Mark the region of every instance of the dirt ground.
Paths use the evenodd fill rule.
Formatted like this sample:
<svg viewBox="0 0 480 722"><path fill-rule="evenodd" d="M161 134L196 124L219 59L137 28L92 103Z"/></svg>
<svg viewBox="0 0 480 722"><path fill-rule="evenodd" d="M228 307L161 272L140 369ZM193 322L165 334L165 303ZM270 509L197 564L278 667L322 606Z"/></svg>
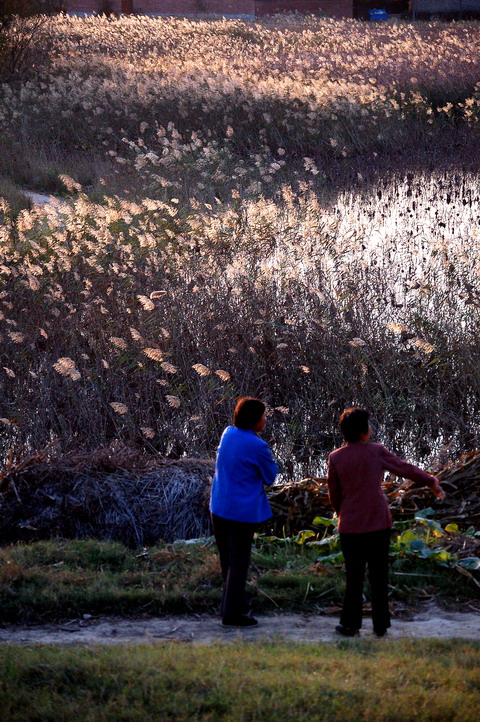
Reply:
<svg viewBox="0 0 480 722"><path fill-rule="evenodd" d="M254 641L283 640L297 642L337 642L340 638L335 632L335 625L339 623L337 616L306 614L275 614L267 616L257 615L259 626L245 629L223 628L219 618L208 615L190 615L137 619L108 617L77 619L58 624L27 626L3 625L0 629L0 645L42 645L46 644L73 645L152 643L176 641L200 644L226 643L239 640ZM445 611L430 603L421 611L413 615L409 620L394 618L387 638L431 638L442 639L459 638L480 641L480 612ZM366 638L372 637L371 620L366 618L360 636Z"/></svg>
<svg viewBox="0 0 480 722"><path fill-rule="evenodd" d="M58 199L55 198L55 196L51 195L42 194L30 191L24 190L24 194L28 196L34 205L38 205L43 206L58 203Z"/></svg>

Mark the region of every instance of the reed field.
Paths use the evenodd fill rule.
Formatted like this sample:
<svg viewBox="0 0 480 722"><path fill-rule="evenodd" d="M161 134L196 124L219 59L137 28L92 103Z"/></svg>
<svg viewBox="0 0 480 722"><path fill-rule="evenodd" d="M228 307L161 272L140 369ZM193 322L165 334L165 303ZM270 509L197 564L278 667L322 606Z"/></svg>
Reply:
<svg viewBox="0 0 480 722"><path fill-rule="evenodd" d="M248 392L266 399L271 417L267 436L287 478L316 473L324 467L326 452L339 442L335 419L346 405L366 405L375 417L378 437L397 451L431 464L479 447L480 377L479 201L480 35L478 22L376 24L290 16L258 22L56 16L43 26L38 42L49 42L48 60L0 85L0 187L5 189L0 211L1 451L30 452L54 442L60 453L125 443L164 456L212 456L237 396ZM62 198L43 208L18 199L23 189L57 193Z"/></svg>
<svg viewBox="0 0 480 722"><path fill-rule="evenodd" d="M270 418L266 434L285 481L324 474L327 453L340 442L336 419L345 406L359 404L372 410L376 438L413 460L435 468L480 447L480 283L480 23L373 23L280 15L253 23L230 20L200 21L136 16L75 18L59 15L37 24L32 45L13 71L2 77L4 42L0 47L0 455L7 462L1 475L0 623L44 624L111 615L217 614L222 589L219 565L209 533L206 500L216 446L239 394L264 397ZM459 640L358 640L311 646L285 643L192 645L152 640L150 645L123 648L4 647L0 653L0 692L5 720L164 720L199 719L472 720L478 718L478 643ZM395 614L426 599L477 612L479 594L478 457L472 454L444 471L448 502L435 519L422 492L395 489L398 516L392 541L391 603ZM249 588L261 613L283 610L337 614L343 591L343 560L332 520L310 510L308 492L320 479L288 485L302 529L285 529L266 528L254 540ZM26 190L56 195L45 207L30 204Z"/></svg>

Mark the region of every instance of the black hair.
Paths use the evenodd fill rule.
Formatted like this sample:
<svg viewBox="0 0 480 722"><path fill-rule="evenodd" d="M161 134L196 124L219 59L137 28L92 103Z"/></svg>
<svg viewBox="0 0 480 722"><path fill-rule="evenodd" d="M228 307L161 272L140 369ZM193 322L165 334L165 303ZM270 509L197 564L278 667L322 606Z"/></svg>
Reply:
<svg viewBox="0 0 480 722"><path fill-rule="evenodd" d="M340 428L345 441L350 442L360 441L362 434L368 433L370 412L368 410L356 407L352 407L345 410L340 417Z"/></svg>
<svg viewBox="0 0 480 722"><path fill-rule="evenodd" d="M253 397L240 397L237 402L233 416L233 425L243 430L252 430L260 420L265 412L266 406L260 399Z"/></svg>

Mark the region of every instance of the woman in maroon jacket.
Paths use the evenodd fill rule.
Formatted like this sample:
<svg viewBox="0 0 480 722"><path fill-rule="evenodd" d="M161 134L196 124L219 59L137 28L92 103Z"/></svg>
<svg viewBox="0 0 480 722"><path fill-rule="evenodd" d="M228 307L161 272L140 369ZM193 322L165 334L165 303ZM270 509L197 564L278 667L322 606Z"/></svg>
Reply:
<svg viewBox="0 0 480 722"><path fill-rule="evenodd" d="M373 630L377 636L384 636L390 625L388 598L388 572L389 548L392 520L386 499L381 487L385 470L429 487L434 495L441 500L446 497L437 478L396 456L380 444L370 442L369 411L358 408L350 408L343 412L340 418L340 427L346 444L331 453L328 460L328 485L330 501L339 518L340 542L345 561L346 575L346 587L340 624L336 628L337 632L345 636L354 636L362 626L363 584L367 564L371 591Z"/></svg>

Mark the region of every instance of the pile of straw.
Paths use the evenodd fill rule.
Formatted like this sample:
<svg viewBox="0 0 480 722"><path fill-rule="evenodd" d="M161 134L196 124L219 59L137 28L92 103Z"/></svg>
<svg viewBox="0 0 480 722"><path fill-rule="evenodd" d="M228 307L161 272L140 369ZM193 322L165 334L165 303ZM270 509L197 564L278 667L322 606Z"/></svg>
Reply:
<svg viewBox="0 0 480 722"><path fill-rule="evenodd" d="M390 502L392 511L395 517L401 519L409 518L419 509L431 506L436 510L435 518L445 523L456 523L463 528L480 525L480 451L474 451L463 455L459 459L444 467L436 472L447 495L445 500L440 503L433 503L433 498L428 489L416 487L413 482L407 481L399 485L398 481L393 478L388 480L386 484L386 492Z"/></svg>
<svg viewBox="0 0 480 722"><path fill-rule="evenodd" d="M211 533L208 509L208 497L215 466L212 461L186 458L174 461L147 456L126 447L110 448L91 453L48 458L48 452L40 452L22 460L9 459L6 470L0 477L0 544L56 537L113 539L133 547L155 544L158 540L170 541L206 536ZM446 501L437 503L429 490L391 476L385 481L384 488L395 519L409 519L420 509L431 506L436 510L436 519L445 523L456 522L462 530L472 525L478 527L480 520L480 450L466 455L437 472L447 493ZM332 517L332 511L328 498L326 479L315 477L273 486L267 493L275 517L267 526L270 532L279 536L291 536L304 529L319 529L312 524L315 516Z"/></svg>
<svg viewBox="0 0 480 722"><path fill-rule="evenodd" d="M403 481L390 474L383 485L394 518L399 520L412 518L417 511L430 507L436 509L435 519L445 523L457 523L460 528L465 529L470 526L478 527L480 523L480 450L463 455L460 459L435 472L447 494L445 501L438 503L427 487L420 487L409 480ZM328 500L327 482L325 478L314 477L273 487L269 493L270 503L275 516L270 526L273 534L290 536L303 529L316 529L311 523L316 516L330 517L333 512Z"/></svg>
<svg viewBox="0 0 480 722"><path fill-rule="evenodd" d="M0 544L57 537L113 539L134 548L153 544L159 540L171 541L208 535L210 531L208 512L208 492L214 469L213 462L186 458L175 461L145 457L130 449L102 449L93 454L73 455L48 459L45 453L39 453L16 463L11 460L0 484Z"/></svg>

